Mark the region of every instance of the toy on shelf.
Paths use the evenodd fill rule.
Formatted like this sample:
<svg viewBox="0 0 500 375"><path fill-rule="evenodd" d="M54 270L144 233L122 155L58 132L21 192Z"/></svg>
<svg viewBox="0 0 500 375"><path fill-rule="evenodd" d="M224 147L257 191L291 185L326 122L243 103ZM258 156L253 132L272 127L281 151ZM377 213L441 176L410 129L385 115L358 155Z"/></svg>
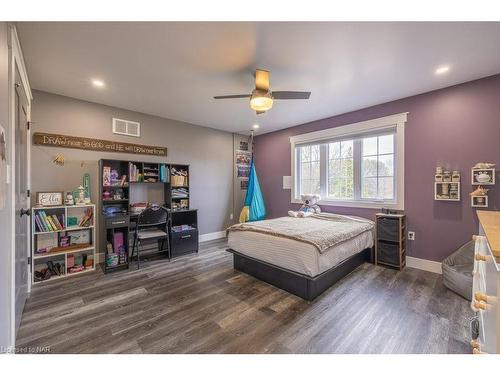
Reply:
<svg viewBox="0 0 500 375"><path fill-rule="evenodd" d="M74 205L73 193L69 192L66 194L65 205Z"/></svg>
<svg viewBox="0 0 500 375"><path fill-rule="evenodd" d="M488 199L487 192L490 190L479 186L479 187L474 190L474 191L470 193L471 199L471 206L474 207L484 207L482 208L488 207Z"/></svg>
<svg viewBox="0 0 500 375"><path fill-rule="evenodd" d="M471 168L474 169L490 169L494 168L496 164L492 163L488 163L480 162Z"/></svg>

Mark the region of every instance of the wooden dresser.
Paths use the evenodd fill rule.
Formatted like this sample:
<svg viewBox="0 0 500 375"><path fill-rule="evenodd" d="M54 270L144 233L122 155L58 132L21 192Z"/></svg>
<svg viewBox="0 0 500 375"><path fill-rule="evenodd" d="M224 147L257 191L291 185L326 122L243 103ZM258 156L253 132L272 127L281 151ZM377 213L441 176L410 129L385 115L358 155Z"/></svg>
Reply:
<svg viewBox="0 0 500 375"><path fill-rule="evenodd" d="M480 222L478 236L474 236L475 246L473 277L473 299L471 303L471 307L477 314L479 322L479 336L471 341L472 350L474 354L493 353L500 353L500 310L498 307L498 300L500 292L500 212L496 211L476 211Z"/></svg>

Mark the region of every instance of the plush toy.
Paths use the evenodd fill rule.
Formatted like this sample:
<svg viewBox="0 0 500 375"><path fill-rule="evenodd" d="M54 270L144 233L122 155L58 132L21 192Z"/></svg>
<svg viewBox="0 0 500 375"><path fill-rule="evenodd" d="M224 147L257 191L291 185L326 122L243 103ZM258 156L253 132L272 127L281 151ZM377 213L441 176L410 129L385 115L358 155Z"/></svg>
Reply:
<svg viewBox="0 0 500 375"><path fill-rule="evenodd" d="M316 203L321 200L320 195L314 194L304 194L300 196L303 203L299 211L288 211L289 216L296 217L306 217L321 212L321 208Z"/></svg>
<svg viewBox="0 0 500 375"><path fill-rule="evenodd" d="M480 162L481 163L477 163L472 169L490 169L495 167L495 165L494 163L490 163Z"/></svg>

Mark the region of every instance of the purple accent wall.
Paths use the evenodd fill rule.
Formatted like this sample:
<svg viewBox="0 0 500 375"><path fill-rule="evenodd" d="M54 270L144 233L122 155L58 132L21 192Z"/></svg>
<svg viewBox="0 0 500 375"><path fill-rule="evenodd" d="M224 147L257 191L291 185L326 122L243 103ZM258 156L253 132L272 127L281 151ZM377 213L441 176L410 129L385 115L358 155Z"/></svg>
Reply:
<svg viewBox="0 0 500 375"><path fill-rule="evenodd" d="M500 180L498 170L500 166L500 74L490 77L419 95L304 124L255 137L255 163L270 218L286 215L289 209L297 209L300 205L290 204L290 190L282 190L282 176L290 176L291 170L289 137L295 135L367 120L403 112L409 112L405 132L405 211L408 221L408 230L416 231L416 241L408 241L408 255L429 260L440 261L464 243L471 239L472 234L477 233L478 227L475 209L470 206L469 194L473 189L470 179L470 168L477 162L497 162L497 183L489 192L489 209L499 210L500 204ZM434 201L434 173L436 165L441 165L447 169L461 171L461 202ZM373 219L378 210L328 206L322 206L323 211L357 215Z"/></svg>

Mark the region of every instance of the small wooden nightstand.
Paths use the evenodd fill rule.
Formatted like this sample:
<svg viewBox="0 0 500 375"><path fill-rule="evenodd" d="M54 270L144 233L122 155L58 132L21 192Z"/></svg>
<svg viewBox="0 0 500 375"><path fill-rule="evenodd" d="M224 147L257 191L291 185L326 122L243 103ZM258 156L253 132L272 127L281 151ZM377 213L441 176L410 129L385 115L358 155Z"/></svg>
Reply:
<svg viewBox="0 0 500 375"><path fill-rule="evenodd" d="M376 231L375 254L375 263L392 267L402 270L406 264L406 215L400 214L388 214L378 213L376 216Z"/></svg>

